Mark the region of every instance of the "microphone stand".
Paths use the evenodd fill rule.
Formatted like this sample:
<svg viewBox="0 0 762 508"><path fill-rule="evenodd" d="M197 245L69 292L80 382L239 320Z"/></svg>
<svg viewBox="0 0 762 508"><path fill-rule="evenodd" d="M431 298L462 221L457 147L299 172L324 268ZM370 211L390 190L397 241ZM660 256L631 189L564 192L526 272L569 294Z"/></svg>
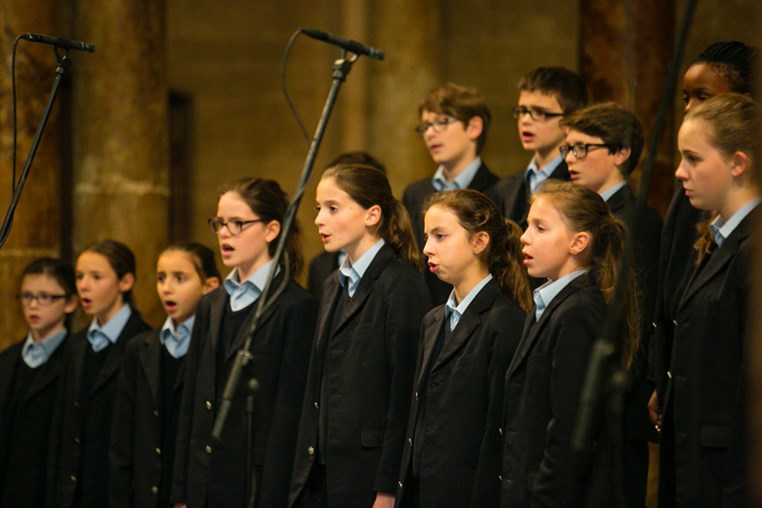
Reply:
<svg viewBox="0 0 762 508"><path fill-rule="evenodd" d="M596 424L602 392L607 394L606 404L608 411L606 421L610 426L610 436L615 446L613 457L621 458L623 439L622 419L623 411L622 403L626 386L624 370L617 365L615 341L624 307L626 282L632 255L632 234L628 234L624 254L621 258L615 287L609 308L603 336L597 339L591 352L585 381L581 394L579 407L571 444L577 459L583 460L585 454L590 448L595 431L599 428ZM658 148L664 127L666 115L674 96L678 71L688 33L696 6L696 0L688 0L682 17L669 71L659 106L652 136L649 142L647 159L643 167L635 214L627 222L627 231L633 231L633 227L642 216ZM615 493L614 504L624 507L628 504L623 495L623 485L624 475L622 461L617 459L612 469Z"/></svg>
<svg viewBox="0 0 762 508"><path fill-rule="evenodd" d="M11 200L0 230L0 248L4 245L10 233L16 208L20 199L24 185L28 177L35 156L50 115L55 100L59 90L62 79L66 72L71 66L72 62L68 57L68 52L64 55L60 55L58 51L54 47L54 52L57 59L57 63L55 71L55 77L49 97L41 118L21 174L18 183L15 187Z"/></svg>
<svg viewBox="0 0 762 508"><path fill-rule="evenodd" d="M278 244L274 254L264 289L258 300L255 315L246 325L246 341L237 355L226 382L221 403L213 428L212 437L219 440L229 412L232 401L238 389L244 368L254 358L249 350L257 327L263 313L269 308L289 279L287 263L284 264L285 270L281 286L272 297L268 299L270 288L280 260L283 256L286 243L305 188L310 178L318 150L322 141L327 123L334 106L340 88L358 57L347 58L347 52L343 49L342 57L334 62L331 87L306 159L295 195L284 217ZM256 480L253 475L254 470L251 460L247 458L246 478L252 478L250 486L251 491L246 493L247 505L253 508L256 495ZM250 458L252 451L249 447L247 453Z"/></svg>

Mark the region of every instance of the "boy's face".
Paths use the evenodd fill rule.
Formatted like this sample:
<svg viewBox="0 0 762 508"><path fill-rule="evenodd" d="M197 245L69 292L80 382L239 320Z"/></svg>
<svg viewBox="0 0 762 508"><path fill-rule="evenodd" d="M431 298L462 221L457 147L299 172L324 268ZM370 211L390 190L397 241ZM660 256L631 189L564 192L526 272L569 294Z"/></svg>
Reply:
<svg viewBox="0 0 762 508"><path fill-rule="evenodd" d="M595 192L600 193L622 180L623 176L617 166L617 162L621 159L619 152L610 155L608 147L589 146L586 157L578 159L570 149L565 159L569 168L571 180ZM566 136L566 145L573 146L580 144L600 145L605 143L600 137L590 136L579 131L570 129Z"/></svg>
<svg viewBox="0 0 762 508"><path fill-rule="evenodd" d="M559 125L560 117L547 118L544 122L533 120L529 114L523 114L517 119L519 135L523 148L528 151L537 152L543 159L552 154L557 155L558 148L563 142L565 138L564 130ZM519 95L518 107L550 113L564 113L555 96L543 94L539 91L521 91Z"/></svg>
<svg viewBox="0 0 762 508"><path fill-rule="evenodd" d="M428 150L435 163L443 165L448 169L457 169L469 164L476 158L476 150L477 140L481 132L481 118L475 117L466 123L444 114L427 111L423 111L420 122L429 124L446 119L451 120L441 132L437 132L434 125L426 129L422 136Z"/></svg>

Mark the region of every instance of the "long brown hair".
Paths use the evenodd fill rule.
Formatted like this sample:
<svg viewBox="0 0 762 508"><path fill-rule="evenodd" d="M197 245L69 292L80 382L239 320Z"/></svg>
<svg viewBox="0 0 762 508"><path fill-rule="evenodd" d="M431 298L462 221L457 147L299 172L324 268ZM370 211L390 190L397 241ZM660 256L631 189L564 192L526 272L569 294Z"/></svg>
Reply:
<svg viewBox="0 0 762 508"><path fill-rule="evenodd" d="M382 209L381 218L377 226L376 233L388 243L397 255L413 266L416 270L420 270L422 265L421 256L417 249L414 235L409 217L402 203L393 196L388 180L382 172L372 167L359 164L340 164L326 170L323 174L321 180L332 179L339 188L345 192L357 203L365 209L378 205Z"/></svg>
<svg viewBox="0 0 762 508"><path fill-rule="evenodd" d="M453 190L432 194L424 205L424 212L435 205L447 208L457 217L460 225L468 233L469 238L480 232L486 232L490 239L488 246L480 255L481 262L497 280L503 292L517 302L522 309L529 311L532 306L531 292L525 267L521 263L522 258L520 237L522 233L520 228L512 221L503 219L499 211L489 198L480 192L473 190Z"/></svg>
<svg viewBox="0 0 762 508"><path fill-rule="evenodd" d="M267 222L276 221L282 225L285 213L289 205L289 198L276 181L262 178L243 178L222 187L219 193L219 197L228 192L234 192L242 198L256 215ZM292 225L285 247L285 252L288 256L289 268L291 277L296 277L302 270L304 263L299 237L300 233L296 220ZM268 246L268 252L272 258L279 242L280 234Z"/></svg>
<svg viewBox="0 0 762 508"><path fill-rule="evenodd" d="M587 232L592 236L587 254L583 259L584 266L590 268L607 303L611 303L619 269L619 260L625 253L627 230L623 221L611 214L607 205L600 195L582 186L573 183L548 180L532 197L533 201L541 197L550 201L565 219L570 229L577 232ZM623 367L629 367L638 346L640 312L638 303L636 282L633 269L627 271L624 308L620 329L620 340L617 347Z"/></svg>

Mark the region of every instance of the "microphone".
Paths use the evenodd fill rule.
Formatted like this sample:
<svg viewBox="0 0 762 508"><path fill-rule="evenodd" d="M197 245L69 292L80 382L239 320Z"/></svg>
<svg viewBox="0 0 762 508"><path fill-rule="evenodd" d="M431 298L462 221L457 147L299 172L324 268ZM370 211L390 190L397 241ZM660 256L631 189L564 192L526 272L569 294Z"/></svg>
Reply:
<svg viewBox="0 0 762 508"><path fill-rule="evenodd" d="M31 42L47 44L68 50L76 50L88 52L94 52L97 47L93 44L89 44L84 42L54 37L45 35L30 33L21 34L21 38Z"/></svg>
<svg viewBox="0 0 762 508"><path fill-rule="evenodd" d="M384 60L385 56L384 52L356 41L347 39L314 29L310 28L301 28L302 32L311 38L323 41L342 48L358 55L365 55L372 58L380 60Z"/></svg>

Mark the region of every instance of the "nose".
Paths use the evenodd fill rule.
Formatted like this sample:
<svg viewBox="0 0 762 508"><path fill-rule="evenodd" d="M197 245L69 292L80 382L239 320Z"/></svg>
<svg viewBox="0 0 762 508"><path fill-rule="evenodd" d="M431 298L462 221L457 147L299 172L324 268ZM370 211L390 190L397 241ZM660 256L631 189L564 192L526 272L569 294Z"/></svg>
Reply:
<svg viewBox="0 0 762 508"><path fill-rule="evenodd" d="M320 226L322 223L322 218L321 216L322 210L318 210L314 221L313 222L316 226Z"/></svg>
<svg viewBox="0 0 762 508"><path fill-rule="evenodd" d="M520 238L520 243L521 241L522 245L526 245L530 243L529 240L529 229L527 226L527 230L523 233L522 234Z"/></svg>
<svg viewBox="0 0 762 508"><path fill-rule="evenodd" d="M684 181L688 179L688 174L686 170L685 171L682 160L680 164L677 168L675 172L675 177L680 180Z"/></svg>
<svg viewBox="0 0 762 508"><path fill-rule="evenodd" d="M432 253L431 238L427 238L422 251L425 256L430 257Z"/></svg>

